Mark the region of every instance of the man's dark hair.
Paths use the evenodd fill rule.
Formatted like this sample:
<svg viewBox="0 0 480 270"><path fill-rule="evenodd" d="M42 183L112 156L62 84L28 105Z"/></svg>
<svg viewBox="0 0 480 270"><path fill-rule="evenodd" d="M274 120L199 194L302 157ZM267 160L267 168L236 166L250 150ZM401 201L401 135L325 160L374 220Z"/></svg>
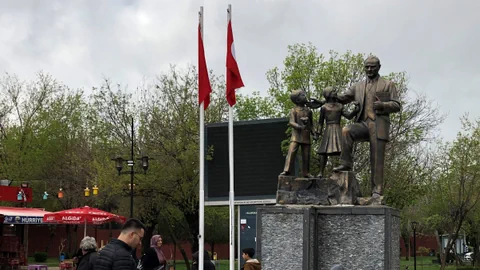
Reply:
<svg viewBox="0 0 480 270"><path fill-rule="evenodd" d="M255 250L252 248L245 248L241 251L246 254L251 258L253 258L253 257L255 254Z"/></svg>
<svg viewBox="0 0 480 270"><path fill-rule="evenodd" d="M126 221L123 225L121 229L122 232L125 232L133 229L134 230L139 230L141 229L146 230L146 228L144 224L140 221L139 220L134 218L130 218L130 219Z"/></svg>

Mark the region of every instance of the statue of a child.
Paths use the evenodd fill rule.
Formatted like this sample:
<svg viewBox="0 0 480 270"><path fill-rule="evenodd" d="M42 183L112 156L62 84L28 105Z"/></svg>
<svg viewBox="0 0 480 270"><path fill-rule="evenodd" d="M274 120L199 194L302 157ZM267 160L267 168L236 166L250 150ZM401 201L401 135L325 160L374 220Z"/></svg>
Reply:
<svg viewBox="0 0 480 270"><path fill-rule="evenodd" d="M298 148L301 147L302 151L302 176L307 178L314 177L309 173L310 151L311 141L309 136L314 135L313 127L312 112L307 105L308 101L305 92L302 90L294 90L289 97L296 106L290 111L289 121L289 125L293 128L288 153L286 158L284 170L280 175L289 175L295 163L295 158Z"/></svg>
<svg viewBox="0 0 480 270"><path fill-rule="evenodd" d="M326 102L320 109L319 127L314 137L315 138L322 134L323 126L325 122L325 128L320 145L317 151L320 161L319 168L320 166L320 171L317 177L323 177L326 164L329 156L339 156L342 150L342 129L340 125L341 117L343 116L348 119L351 119L356 116L359 111L359 106L356 102L354 109L349 113L345 111L344 107L337 99L337 91L331 87L327 87L323 92Z"/></svg>

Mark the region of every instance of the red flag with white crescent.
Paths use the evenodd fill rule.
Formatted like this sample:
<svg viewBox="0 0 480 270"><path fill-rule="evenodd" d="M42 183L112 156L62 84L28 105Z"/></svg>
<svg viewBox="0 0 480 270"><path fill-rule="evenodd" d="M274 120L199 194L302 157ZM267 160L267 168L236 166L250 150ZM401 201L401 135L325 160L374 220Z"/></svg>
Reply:
<svg viewBox="0 0 480 270"><path fill-rule="evenodd" d="M201 26L199 23L198 30L198 91L199 91L198 95L199 105L204 101L204 109L208 108L210 101L210 94L212 91L207 67L205 55L203 43L203 39L201 31Z"/></svg>
<svg viewBox="0 0 480 270"><path fill-rule="evenodd" d="M227 100L230 106L232 106L236 104L235 90L244 86L238 66L235 56L234 40L232 28L231 21L228 22L227 37L227 48L226 65L227 69L226 74L226 94Z"/></svg>

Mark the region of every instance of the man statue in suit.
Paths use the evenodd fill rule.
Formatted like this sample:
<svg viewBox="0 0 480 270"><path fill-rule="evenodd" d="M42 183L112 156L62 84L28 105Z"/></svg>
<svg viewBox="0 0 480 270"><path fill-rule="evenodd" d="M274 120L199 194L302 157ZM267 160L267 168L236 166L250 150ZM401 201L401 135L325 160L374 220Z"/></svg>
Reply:
<svg viewBox="0 0 480 270"><path fill-rule="evenodd" d="M370 56L363 62L367 79L354 84L347 90L343 94L338 96L338 100L344 104L355 101L360 104L360 111L357 115L355 123L344 127L342 131L342 150L340 158L340 166L334 168L334 171L350 171L353 166L353 161L352 154L354 142L361 141L370 141L370 147L371 182L372 186L372 204L380 204L383 195L384 173L384 164L385 146L389 139L390 118L388 114L398 112L401 108L396 88L393 82L380 77L379 72L381 65L379 59L374 56Z"/></svg>

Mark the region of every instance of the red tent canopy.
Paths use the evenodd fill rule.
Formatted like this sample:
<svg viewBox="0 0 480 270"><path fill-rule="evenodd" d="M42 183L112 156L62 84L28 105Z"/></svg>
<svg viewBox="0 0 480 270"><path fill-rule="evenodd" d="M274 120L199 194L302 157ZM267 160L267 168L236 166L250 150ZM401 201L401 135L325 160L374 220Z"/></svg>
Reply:
<svg viewBox="0 0 480 270"><path fill-rule="evenodd" d="M127 219L125 217L121 216L98 209L85 206L83 207L55 212L49 214L45 214L43 218L43 222L47 223L66 224L90 224L97 225L107 223L113 221L120 223L124 223Z"/></svg>

